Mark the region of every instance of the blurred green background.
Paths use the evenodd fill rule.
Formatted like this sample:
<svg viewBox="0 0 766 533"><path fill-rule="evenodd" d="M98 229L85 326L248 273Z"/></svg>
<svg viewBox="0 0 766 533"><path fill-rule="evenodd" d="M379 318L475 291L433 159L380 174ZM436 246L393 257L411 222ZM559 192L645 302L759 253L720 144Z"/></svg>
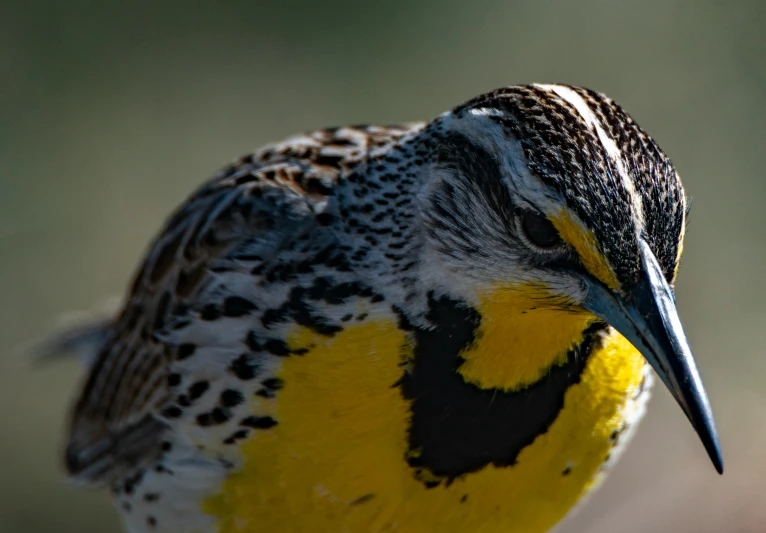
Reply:
<svg viewBox="0 0 766 533"><path fill-rule="evenodd" d="M229 160L288 134L330 125L426 120L481 92L504 85L537 81L581 84L604 92L622 104L671 156L694 202L677 293L680 312L716 411L726 459L726 475L718 477L680 410L659 387L641 431L602 489L559 530L563 533L766 532L766 423L765 292L763 279L766 237L765 183L766 2L511 2L264 2L260 1L116 3L11 1L0 8L0 433L0 532L118 532L120 525L105 493L75 489L64 481L59 462L66 411L82 374L75 360L34 366L18 347L41 336L68 310L87 309L123 291L146 243L167 214L188 192Z"/></svg>

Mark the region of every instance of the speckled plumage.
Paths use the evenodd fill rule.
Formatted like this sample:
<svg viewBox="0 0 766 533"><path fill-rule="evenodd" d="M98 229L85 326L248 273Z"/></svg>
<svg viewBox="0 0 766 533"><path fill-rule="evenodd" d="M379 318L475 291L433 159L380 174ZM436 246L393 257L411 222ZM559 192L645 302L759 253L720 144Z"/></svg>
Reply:
<svg viewBox="0 0 766 533"><path fill-rule="evenodd" d="M629 287L637 280L640 264L635 235L646 235L669 282L675 277L684 222L685 198L677 176L665 154L616 104L597 92L561 86L506 87L479 97L430 122L386 127L366 126L321 130L266 147L226 168L192 195L170 219L151 247L117 317L104 328L103 339L73 414L65 461L71 476L84 482L110 485L132 531L187 531L213 528L214 518L199 511L199 502L215 493L223 479L242 468L240 443L281 423L270 409L257 410L276 401L285 385L279 371L285 358L309 357L313 346L293 346L286 337L296 323L324 339L369 320L394 320L421 346L429 332L467 331L460 350L474 342L472 325L482 320L474 310L483 291L506 279L531 283L545 281L576 305L583 288L559 272L588 273L589 267L573 249L540 254L518 232L518 210L534 208L548 214L561 205L593 237L620 287ZM510 465L530 439L546 429L560 408L559 401L529 417L524 434L498 451L461 451L461 460L442 457L453 445L432 446L433 435L454 440L463 426L432 425L432 411L454 407L438 398L416 414L409 446L422 451L418 459L408 458L415 477L423 467L431 472L422 481L438 485L487 465ZM418 381L429 366L418 360L402 364L401 393L414 401L441 391ZM571 351L571 365L584 365L591 346L610 331L600 321L591 326L582 352ZM496 435L493 424L505 414L487 414L486 442L506 442L507 427ZM641 416L647 388L642 385L627 408L634 410L624 429ZM562 366L560 392L579 379L581 368ZM517 400L508 392L509 411Z"/></svg>

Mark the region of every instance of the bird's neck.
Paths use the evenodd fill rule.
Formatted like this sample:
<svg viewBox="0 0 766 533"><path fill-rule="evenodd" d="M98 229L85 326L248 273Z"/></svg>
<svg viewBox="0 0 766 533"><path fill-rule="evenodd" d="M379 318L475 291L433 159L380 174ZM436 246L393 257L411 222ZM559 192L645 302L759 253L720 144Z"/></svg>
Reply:
<svg viewBox="0 0 766 533"><path fill-rule="evenodd" d="M465 380L483 389L520 390L542 379L553 367L564 364L570 351L582 343L586 330L597 318L583 310L567 309L543 297L539 289L534 287L517 286L497 288L483 295L477 308L481 316L481 323L476 333L476 342L461 353L464 361L458 370Z"/></svg>

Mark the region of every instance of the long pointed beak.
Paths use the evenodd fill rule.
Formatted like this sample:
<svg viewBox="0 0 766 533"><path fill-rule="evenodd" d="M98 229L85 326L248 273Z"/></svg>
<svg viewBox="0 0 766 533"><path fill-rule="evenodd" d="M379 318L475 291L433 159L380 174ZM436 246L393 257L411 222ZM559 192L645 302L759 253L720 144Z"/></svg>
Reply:
<svg viewBox="0 0 766 533"><path fill-rule="evenodd" d="M698 434L717 471L723 473L723 461L715 423L710 405L676 310L674 294L667 282L653 253L645 241L640 239L639 244L643 262L644 275L627 296L621 296L594 281L587 281L589 294L583 306L612 326L634 345L652 366L678 403Z"/></svg>

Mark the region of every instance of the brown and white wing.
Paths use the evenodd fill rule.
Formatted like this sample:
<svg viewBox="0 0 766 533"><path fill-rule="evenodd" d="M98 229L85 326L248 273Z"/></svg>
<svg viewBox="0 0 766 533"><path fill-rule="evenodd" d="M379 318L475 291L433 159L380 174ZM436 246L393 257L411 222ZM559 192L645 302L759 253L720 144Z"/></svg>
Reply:
<svg viewBox="0 0 766 533"><path fill-rule="evenodd" d="M238 265L247 273L249 259L276 260L285 246L317 224L317 216L327 207L327 200L345 167L354 163L366 149L364 142L368 137L358 130L343 129L314 133L268 148L228 168L195 193L170 219L152 246L118 316L95 335L91 330L87 333L102 342L73 413L65 459L68 471L75 479L90 483L106 483L157 458L162 438L169 426L163 411L171 401L168 368L184 348L163 341L164 336L205 312L199 297L211 283L222 262L230 270Z"/></svg>

